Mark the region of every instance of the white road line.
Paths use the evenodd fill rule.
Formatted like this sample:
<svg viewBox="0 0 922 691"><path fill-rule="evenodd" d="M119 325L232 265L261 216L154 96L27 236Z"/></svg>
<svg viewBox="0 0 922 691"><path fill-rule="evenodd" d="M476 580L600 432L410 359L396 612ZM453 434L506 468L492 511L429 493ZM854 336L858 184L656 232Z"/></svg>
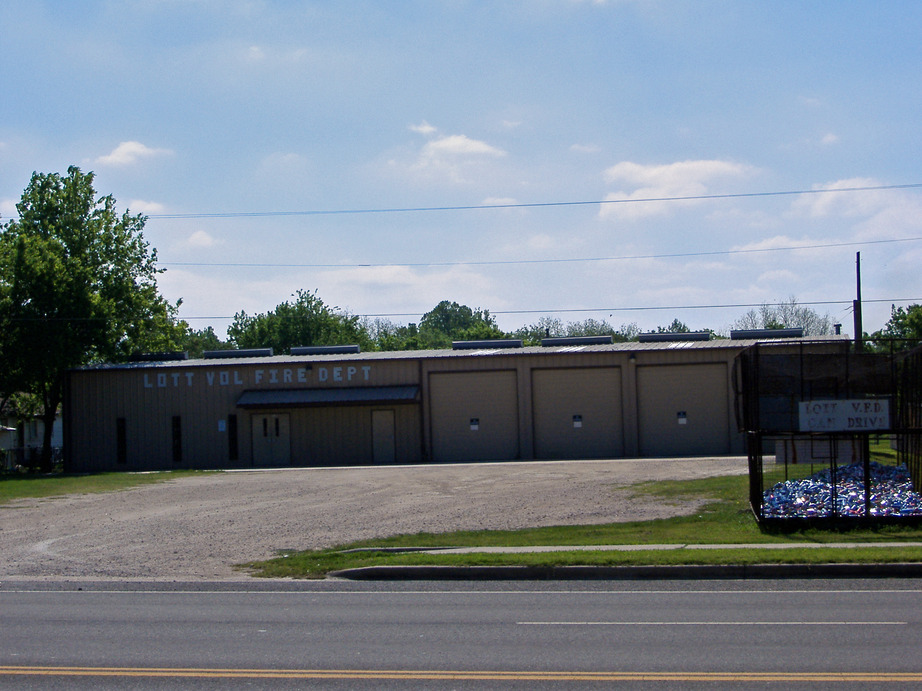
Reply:
<svg viewBox="0 0 922 691"><path fill-rule="evenodd" d="M665 621L640 621L636 622L624 621L574 621L570 622L562 621L549 621L547 622L517 622L517 625L528 626L905 626L909 622L887 621L818 621L814 622L796 621Z"/></svg>

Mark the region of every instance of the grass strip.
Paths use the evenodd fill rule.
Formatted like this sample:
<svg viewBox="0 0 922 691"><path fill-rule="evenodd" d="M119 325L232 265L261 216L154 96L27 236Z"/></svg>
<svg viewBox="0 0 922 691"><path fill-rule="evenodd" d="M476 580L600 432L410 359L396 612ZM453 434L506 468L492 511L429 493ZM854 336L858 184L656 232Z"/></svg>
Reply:
<svg viewBox="0 0 922 691"><path fill-rule="evenodd" d="M746 549L705 549L515 553L430 554L386 551L401 548L529 546L547 545L566 546L672 544L774 544L800 542L820 544L834 542L875 543L922 541L922 528L913 525L859 526L844 531L813 528L781 533L762 530L748 507L748 476L729 476L682 481L653 482L630 486L636 497L645 497L654 502L675 503L696 500L704 502L700 509L690 515L647 521L594 525L545 527L511 531L463 531L447 533L418 533L360 541L322 550L281 550L274 559L240 565L255 577L322 578L331 571L377 565L435 565L458 566L505 565L543 566L574 565L663 565L871 563L921 562L922 549L909 547L829 548ZM347 552L356 548L370 551Z"/></svg>
<svg viewBox="0 0 922 691"><path fill-rule="evenodd" d="M74 494L84 494L120 491L140 486L168 481L199 474L204 471L181 470L146 473L132 473L118 472L74 475L58 474L41 475L19 474L0 474L0 506L18 499L35 498L48 498Z"/></svg>
<svg viewBox="0 0 922 691"><path fill-rule="evenodd" d="M586 551L500 554L492 553L446 554L375 552L345 553L335 550L324 550L287 553L272 559L243 565L252 575L270 578L322 578L332 571L373 566L524 566L543 567L566 566L649 566L716 565L865 563L922 563L922 548L835 548L829 547L776 550L744 549L691 549L619 551Z"/></svg>

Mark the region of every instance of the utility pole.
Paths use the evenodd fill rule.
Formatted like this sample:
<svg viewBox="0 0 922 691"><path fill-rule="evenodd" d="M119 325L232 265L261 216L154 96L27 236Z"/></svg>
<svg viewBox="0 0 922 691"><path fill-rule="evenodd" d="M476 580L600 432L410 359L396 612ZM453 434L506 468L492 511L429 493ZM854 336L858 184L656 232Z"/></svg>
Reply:
<svg viewBox="0 0 922 691"><path fill-rule="evenodd" d="M863 333L861 297L861 273L860 252L856 252L856 259L857 298L853 303L854 326L855 332L855 344L856 352L861 352L863 349Z"/></svg>

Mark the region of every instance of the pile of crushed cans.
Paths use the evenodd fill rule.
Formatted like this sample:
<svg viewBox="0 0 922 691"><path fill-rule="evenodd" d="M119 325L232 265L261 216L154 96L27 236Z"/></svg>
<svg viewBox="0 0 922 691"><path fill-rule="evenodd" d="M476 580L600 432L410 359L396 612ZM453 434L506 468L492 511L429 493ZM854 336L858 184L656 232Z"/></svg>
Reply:
<svg viewBox="0 0 922 691"><path fill-rule="evenodd" d="M865 517L865 485L863 464L857 463L835 469L835 486L832 481L833 474L830 468L824 469L807 478L777 483L763 494L762 512L764 518L819 518L839 516L846 517ZM887 466L871 461L870 466L871 485L870 516L877 517L922 516L922 496L914 490L906 466Z"/></svg>

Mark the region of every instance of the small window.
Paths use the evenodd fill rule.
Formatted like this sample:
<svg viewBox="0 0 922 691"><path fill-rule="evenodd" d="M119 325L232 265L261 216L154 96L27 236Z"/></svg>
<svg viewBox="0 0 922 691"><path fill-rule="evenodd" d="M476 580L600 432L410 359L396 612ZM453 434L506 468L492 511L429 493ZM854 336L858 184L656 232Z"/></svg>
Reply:
<svg viewBox="0 0 922 691"><path fill-rule="evenodd" d="M182 462L182 435L181 416L174 416L172 419L172 454L174 463L178 463Z"/></svg>
<svg viewBox="0 0 922 691"><path fill-rule="evenodd" d="M126 419L121 417L117 418L116 433L117 456L116 459L118 464L127 464L127 444Z"/></svg>

